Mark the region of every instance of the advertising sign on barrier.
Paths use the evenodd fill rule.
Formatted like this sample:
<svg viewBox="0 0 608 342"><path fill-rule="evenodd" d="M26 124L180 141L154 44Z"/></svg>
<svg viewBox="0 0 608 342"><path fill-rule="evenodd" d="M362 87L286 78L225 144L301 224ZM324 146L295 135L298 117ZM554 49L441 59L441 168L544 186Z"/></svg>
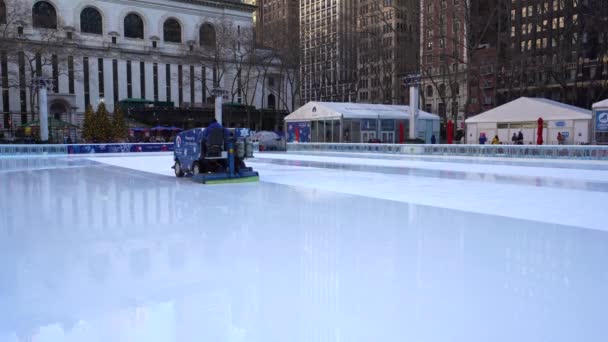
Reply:
<svg viewBox="0 0 608 342"><path fill-rule="evenodd" d="M608 132L608 111L604 110L605 111L597 111L596 114L596 132Z"/></svg>
<svg viewBox="0 0 608 342"><path fill-rule="evenodd" d="M311 126L310 122L289 122L287 128L287 142L310 142L311 138Z"/></svg>

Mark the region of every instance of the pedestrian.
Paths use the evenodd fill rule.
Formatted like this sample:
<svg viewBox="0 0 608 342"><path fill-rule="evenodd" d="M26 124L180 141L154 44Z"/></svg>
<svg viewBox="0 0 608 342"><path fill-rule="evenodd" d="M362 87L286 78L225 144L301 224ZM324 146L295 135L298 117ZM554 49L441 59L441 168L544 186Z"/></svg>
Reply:
<svg viewBox="0 0 608 342"><path fill-rule="evenodd" d="M518 140L518 137L516 132L514 132L512 138L511 137L512 143L513 144L515 144L513 145L517 144Z"/></svg>
<svg viewBox="0 0 608 342"><path fill-rule="evenodd" d="M557 139L559 145L563 145L564 143L564 139L565 141L563 134L562 136L561 132L558 132Z"/></svg>
<svg viewBox="0 0 608 342"><path fill-rule="evenodd" d="M72 144L73 142L71 138L71 136L68 136L67 140L67 144Z"/></svg>
<svg viewBox="0 0 608 342"><path fill-rule="evenodd" d="M518 143L519 145L523 145L524 140L523 133L520 131L519 130L518 137Z"/></svg>
<svg viewBox="0 0 608 342"><path fill-rule="evenodd" d="M436 138L434 134L433 134L431 138L431 144L436 144Z"/></svg>
<svg viewBox="0 0 608 342"><path fill-rule="evenodd" d="M496 145L500 144L500 141L498 135L495 135L495 136L492 141L491 143L492 145Z"/></svg>
<svg viewBox="0 0 608 342"><path fill-rule="evenodd" d="M487 140L485 133L480 133L479 142L480 145L484 145Z"/></svg>

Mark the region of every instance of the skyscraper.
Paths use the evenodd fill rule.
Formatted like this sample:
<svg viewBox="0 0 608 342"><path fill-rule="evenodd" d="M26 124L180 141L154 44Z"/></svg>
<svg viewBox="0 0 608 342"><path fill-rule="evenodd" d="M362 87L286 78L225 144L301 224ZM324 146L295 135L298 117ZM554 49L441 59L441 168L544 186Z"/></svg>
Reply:
<svg viewBox="0 0 608 342"><path fill-rule="evenodd" d="M357 33L359 37L357 41L358 65L358 88L359 102L394 104L406 103L407 97L401 81L404 76L417 71L419 62L419 0L391 0L387 1L367 0L359 0L357 20Z"/></svg>
<svg viewBox="0 0 608 342"><path fill-rule="evenodd" d="M357 2L352 0L300 0L300 66L302 86L301 91L301 98L303 103L313 100L324 101L355 101L357 97L357 65L356 36L355 31Z"/></svg>
<svg viewBox="0 0 608 342"><path fill-rule="evenodd" d="M256 3L258 9L256 13L256 24L258 40L263 46L275 48L286 47L293 49L299 49L299 0L257 0Z"/></svg>

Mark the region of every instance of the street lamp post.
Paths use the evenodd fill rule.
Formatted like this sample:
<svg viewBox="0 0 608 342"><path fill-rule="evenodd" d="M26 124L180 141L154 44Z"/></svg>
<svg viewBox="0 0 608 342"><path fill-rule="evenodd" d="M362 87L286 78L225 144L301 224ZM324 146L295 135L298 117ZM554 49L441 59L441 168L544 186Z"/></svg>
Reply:
<svg viewBox="0 0 608 342"><path fill-rule="evenodd" d="M40 77L36 77L36 78L32 80L32 84L31 86L33 91L38 90L39 97L40 123L40 137L41 141L45 142L49 140L48 113L48 106L47 91L53 88L53 79Z"/></svg>
<svg viewBox="0 0 608 342"><path fill-rule="evenodd" d="M409 127L409 139L413 140L417 138L416 126L417 120L419 116L419 89L421 81L421 74L410 74L403 79L403 87L409 87L410 100Z"/></svg>
<svg viewBox="0 0 608 342"><path fill-rule="evenodd" d="M215 97L215 117L216 121L220 124L222 124L222 108L223 96L228 94L228 92L220 87L215 88L211 90L211 95Z"/></svg>

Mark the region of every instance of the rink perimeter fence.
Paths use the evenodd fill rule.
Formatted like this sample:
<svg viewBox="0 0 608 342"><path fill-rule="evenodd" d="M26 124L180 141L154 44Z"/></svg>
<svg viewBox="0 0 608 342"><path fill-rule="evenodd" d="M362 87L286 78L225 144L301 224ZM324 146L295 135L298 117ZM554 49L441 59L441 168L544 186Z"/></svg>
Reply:
<svg viewBox="0 0 608 342"><path fill-rule="evenodd" d="M448 156L481 157L526 158L573 159L608 160L608 146L586 145L463 145L434 145L372 144L343 143L288 143L287 152L344 153L375 153L422 156Z"/></svg>
<svg viewBox="0 0 608 342"><path fill-rule="evenodd" d="M457 156L484 157L532 158L565 159L608 160L608 146L585 145L578 146L538 145L416 145L380 144L327 143L287 143L287 152L344 153L377 153L401 155ZM0 145L0 156L49 155L68 155L89 154L167 152L173 151L173 143L145 143L143 144L88 144L8 145ZM253 148L257 151L257 143Z"/></svg>

